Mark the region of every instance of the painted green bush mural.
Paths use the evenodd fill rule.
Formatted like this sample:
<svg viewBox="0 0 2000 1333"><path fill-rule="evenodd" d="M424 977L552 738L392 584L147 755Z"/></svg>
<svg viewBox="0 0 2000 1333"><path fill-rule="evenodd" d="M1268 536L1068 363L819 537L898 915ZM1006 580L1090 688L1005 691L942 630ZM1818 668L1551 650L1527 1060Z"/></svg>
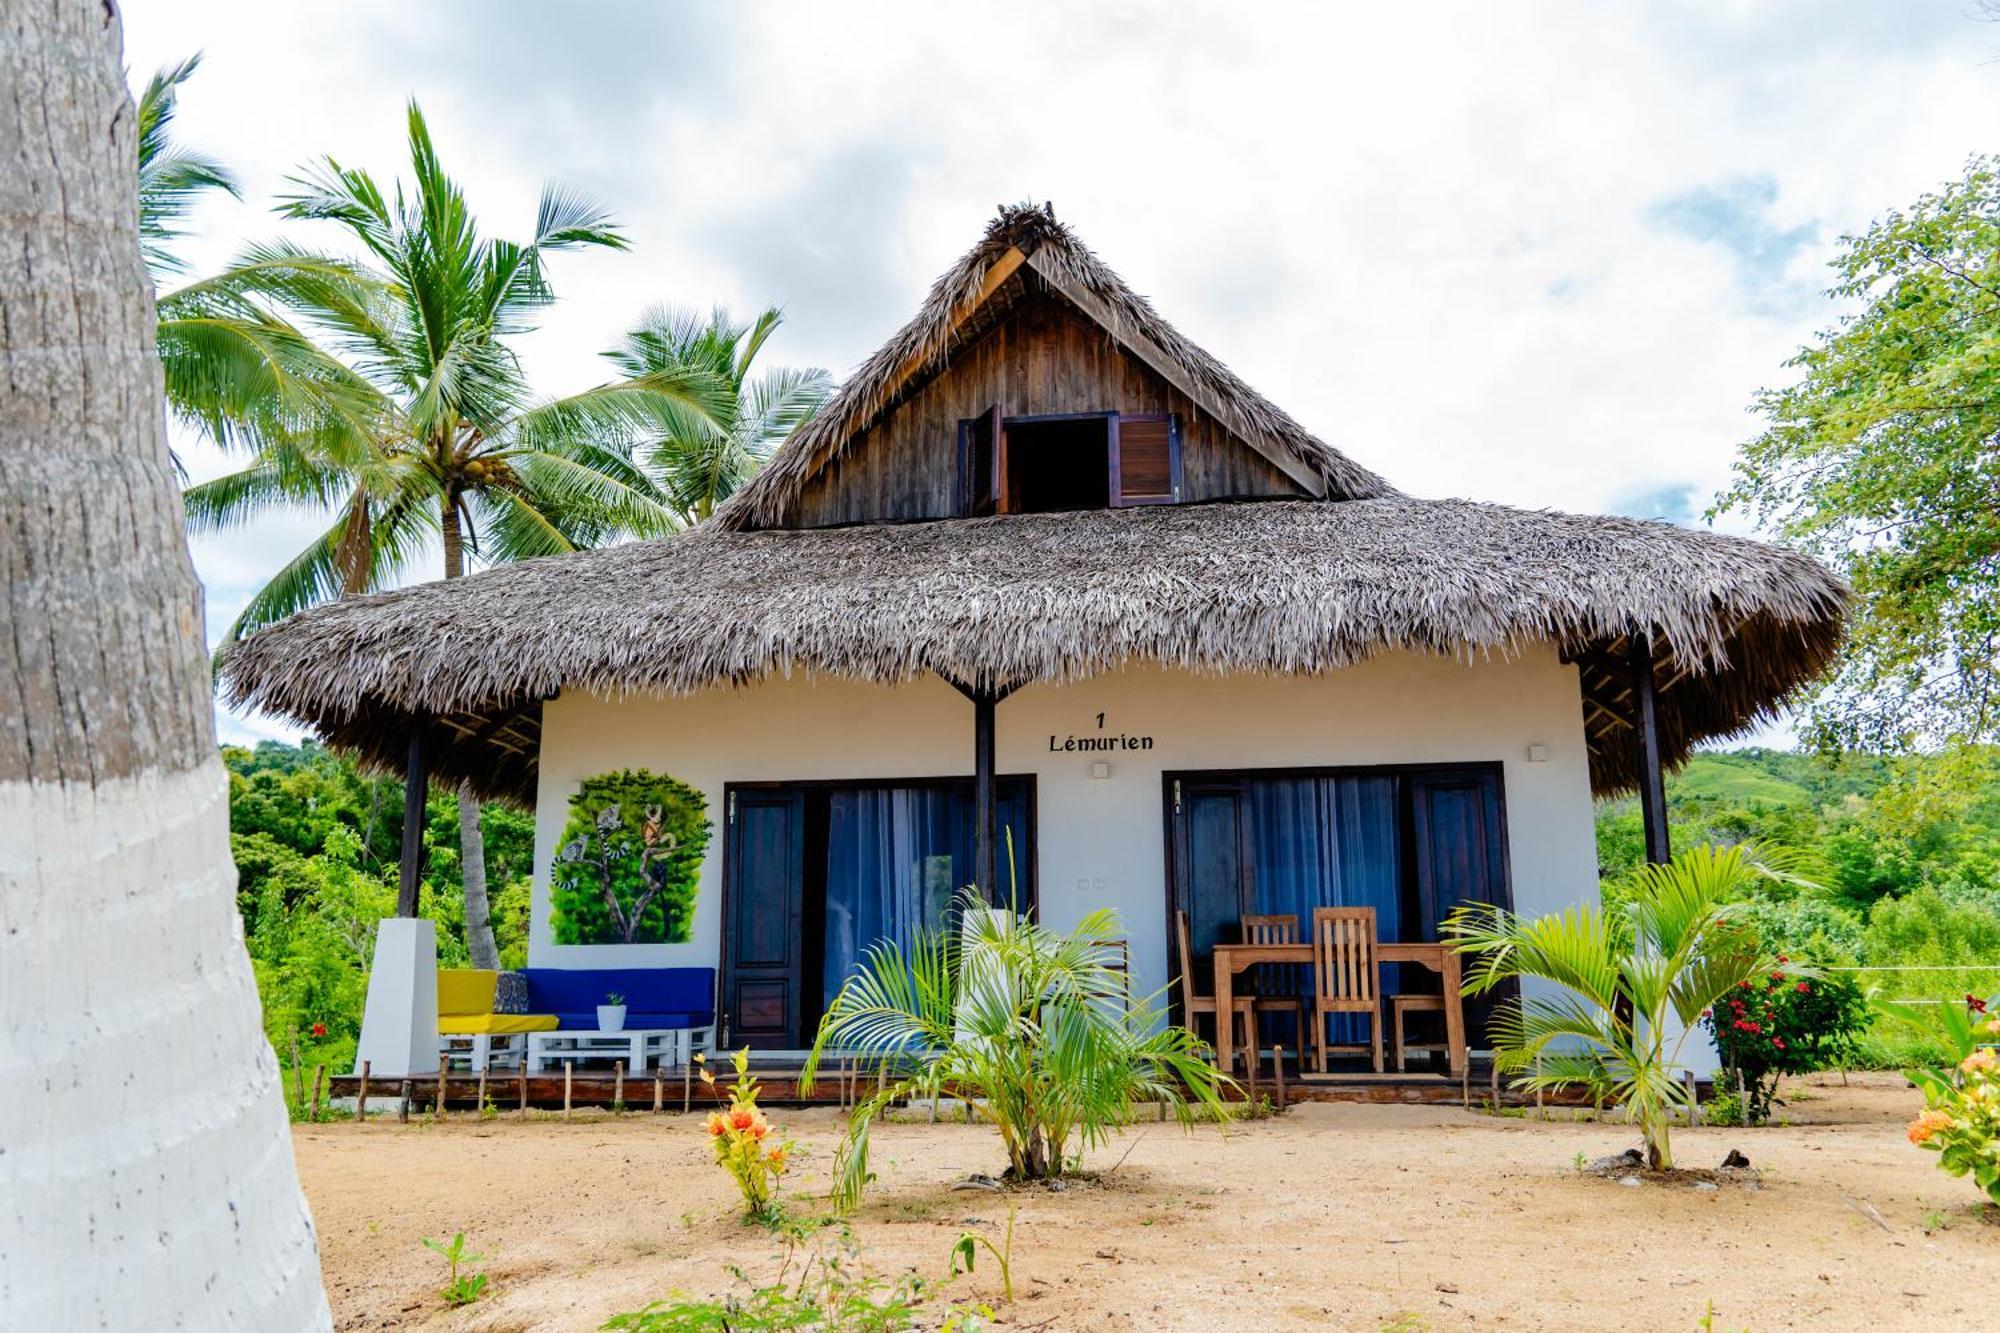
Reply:
<svg viewBox="0 0 2000 1333"><path fill-rule="evenodd" d="M570 801L570 817L559 842L551 874L552 919L556 942L564 944L676 943L689 941L699 873L712 832L702 793L681 781L642 770L624 770L587 779Z"/></svg>

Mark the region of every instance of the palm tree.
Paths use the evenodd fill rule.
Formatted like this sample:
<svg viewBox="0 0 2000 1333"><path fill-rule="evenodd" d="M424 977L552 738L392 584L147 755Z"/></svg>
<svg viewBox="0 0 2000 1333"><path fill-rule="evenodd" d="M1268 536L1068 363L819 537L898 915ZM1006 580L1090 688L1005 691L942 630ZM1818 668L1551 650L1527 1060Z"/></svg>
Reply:
<svg viewBox="0 0 2000 1333"><path fill-rule="evenodd" d="M0 685L11 702L0 723L0 970L6 981L8 1094L0 1099L0 1225L10 1327L330 1328L309 1215L298 1188L285 1113L239 924L197 584L180 527L153 360L151 298L137 224L135 118L120 66L117 11L92 0L12 6L0 28L0 140L0 200L9 240L0 257L0 561L9 571L8 632L0 649Z"/></svg>
<svg viewBox="0 0 2000 1333"><path fill-rule="evenodd" d="M1099 1145L1128 1121L1132 1103L1150 1100L1170 1106L1183 1125L1191 1125L1197 1109L1221 1119L1220 1091L1231 1082L1208 1062L1206 1049L1188 1029L1164 1023L1150 1002L1130 1000L1116 945L1122 933L1112 911L1091 912L1068 934L1058 934L1008 909L991 909L970 889L958 901L963 934L949 926L920 930L908 947L886 939L874 945L828 1007L800 1079L806 1093L828 1049L876 1063L880 1090L857 1106L835 1164L834 1199L844 1209L857 1205L868 1180L869 1128L893 1103L915 1096L934 1099L949 1091L965 1097L999 1131L1014 1179L1060 1177L1085 1149Z"/></svg>
<svg viewBox="0 0 2000 1333"><path fill-rule="evenodd" d="M722 387L720 410L699 412L669 407L663 428L640 452L665 499L689 524L703 520L759 469L782 440L816 414L832 392L831 378L824 369L777 369L754 381L750 377L753 361L784 319L779 308L767 308L750 325L737 325L719 307L708 316L662 308L648 313L607 356L626 376L636 380L665 375L707 376Z"/></svg>
<svg viewBox="0 0 2000 1333"><path fill-rule="evenodd" d="M281 284L313 280L365 289L371 277L345 262L267 248L253 249L222 273L169 290L158 290L188 269L171 244L184 235L183 222L203 197L217 192L240 198L234 176L221 162L174 142L172 134L180 89L200 67L200 53L155 73L139 96L136 125L140 238L157 296L156 344L162 361L168 405L176 417L224 447L310 432L312 423L338 418L347 379L346 370L260 298ZM176 474L187 479L179 456L171 455Z"/></svg>
<svg viewBox="0 0 2000 1333"><path fill-rule="evenodd" d="M1466 978L1465 994L1479 995L1512 978L1540 978L1562 988L1559 993L1511 997L1501 1002L1491 1023L1496 1062L1503 1070L1526 1071L1514 1084L1527 1089L1580 1086L1623 1104L1628 1119L1640 1125L1651 1169L1671 1169L1670 1121L1676 1109L1691 1110L1681 1051L1705 1013L1746 980L1772 967L1751 932L1734 927L1737 905L1753 882L1774 877L1800 882L1791 869L1799 858L1745 844L1724 848L1708 845L1689 848L1665 864L1643 864L1613 889L1611 908L1581 907L1529 919L1489 904L1467 904L1446 918L1446 935L1476 960Z"/></svg>
<svg viewBox="0 0 2000 1333"><path fill-rule="evenodd" d="M249 373L282 379L283 394L258 398L227 368L213 376L216 425L254 449L249 466L186 491L187 520L195 531L219 529L277 506L302 504L334 512L331 524L257 593L227 633L230 639L323 600L391 584L437 541L446 579L463 576L470 557L496 563L573 550L623 532L651 535L674 531L682 517L664 502L633 456L633 446L679 422L716 411L727 395L706 370L676 366L555 401L533 402L509 338L527 331L554 296L545 267L549 254L584 248L624 249L624 239L596 204L557 187L545 187L530 238L520 243L483 238L458 184L443 170L420 108L412 101L406 118L413 184L385 191L368 172L325 159L299 176L279 212L290 219L336 222L365 256L349 263L278 243L259 247L202 294L234 318L244 310L266 314L269 356ZM487 910L477 801L461 793L460 816L468 943L476 966L498 966ZM328 342L290 339L275 306ZM213 367L199 360L192 381ZM226 320L225 337L243 326Z"/></svg>
<svg viewBox="0 0 2000 1333"><path fill-rule="evenodd" d="M139 97L137 109L137 143L139 226L142 251L156 286L163 277L185 272L186 266L168 244L182 235L181 225L203 195L218 192L241 198L234 176L219 161L173 143L170 129L177 113L179 88L198 70L202 56L198 52L177 64L156 71Z"/></svg>

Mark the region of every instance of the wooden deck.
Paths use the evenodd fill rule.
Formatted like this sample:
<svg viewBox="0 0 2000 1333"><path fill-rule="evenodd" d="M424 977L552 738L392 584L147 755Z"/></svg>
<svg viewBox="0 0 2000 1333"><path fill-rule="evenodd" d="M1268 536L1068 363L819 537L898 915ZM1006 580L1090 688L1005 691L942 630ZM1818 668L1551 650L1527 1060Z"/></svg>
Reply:
<svg viewBox="0 0 2000 1333"><path fill-rule="evenodd" d="M614 1071L594 1066L571 1073L548 1072L526 1075L515 1069L490 1071L484 1086L485 1101L499 1112L564 1107L608 1108L621 1101L626 1111L651 1112L656 1108L664 1112L707 1109L717 1104L716 1093L679 1067L622 1078ZM1267 1060L1254 1082L1240 1081L1231 1099L1264 1098L1289 1105L1307 1101L1463 1105L1469 1092L1471 1105L1533 1106L1536 1098L1501 1087L1496 1100L1490 1061L1475 1058L1465 1082L1434 1073L1299 1075L1288 1066L1281 1088ZM751 1069L762 1085L761 1103L773 1106L845 1106L874 1092L875 1077L823 1067L810 1095L802 1094L797 1063L756 1062ZM472 1111L481 1103L479 1076L456 1070L443 1081L447 1108ZM367 1092L371 1109L399 1107L406 1080L371 1077ZM439 1100L439 1078L428 1076L407 1081L412 1110L433 1110ZM335 1075L328 1079L328 1096L353 1099L361 1092L357 1075ZM1549 1105L1586 1105L1589 1099L1578 1094L1546 1097Z"/></svg>

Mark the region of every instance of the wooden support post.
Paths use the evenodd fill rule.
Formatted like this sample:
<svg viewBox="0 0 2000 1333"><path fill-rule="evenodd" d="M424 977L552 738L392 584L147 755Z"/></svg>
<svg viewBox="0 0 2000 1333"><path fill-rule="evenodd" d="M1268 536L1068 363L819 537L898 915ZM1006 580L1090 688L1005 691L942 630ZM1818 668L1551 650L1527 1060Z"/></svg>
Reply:
<svg viewBox="0 0 2000 1333"><path fill-rule="evenodd" d="M1286 1095L1285 1075L1283 1064L1285 1051L1281 1043L1274 1046L1275 1109L1280 1112L1285 1111Z"/></svg>
<svg viewBox="0 0 2000 1333"><path fill-rule="evenodd" d="M692 1069L692 1060L683 1066L683 1088L682 1113L687 1114L691 1109Z"/></svg>
<svg viewBox="0 0 2000 1333"><path fill-rule="evenodd" d="M1539 1082L1542 1072L1542 1058L1539 1051L1535 1057L1534 1070L1537 1081L1535 1091L1536 1119L1541 1120L1546 1119L1545 1108L1544 1090L1543 1085Z"/></svg>
<svg viewBox="0 0 2000 1333"><path fill-rule="evenodd" d="M400 1093L398 1117L400 1123L407 1123L409 1119L410 1105L412 1093L412 1081L406 1077L400 1084Z"/></svg>
<svg viewBox="0 0 2000 1333"><path fill-rule="evenodd" d="M1470 1110L1470 1062L1469 1057L1464 1063L1461 1070L1462 1096L1462 1104L1465 1109Z"/></svg>
<svg viewBox="0 0 2000 1333"><path fill-rule="evenodd" d="M614 1094L612 1102L612 1110L614 1114L622 1113L625 1065L623 1060L614 1061Z"/></svg>
<svg viewBox="0 0 2000 1333"><path fill-rule="evenodd" d="M518 1108L521 1119L526 1120L529 1114L529 1095L526 1057L524 1052L518 1076Z"/></svg>
<svg viewBox="0 0 2000 1333"><path fill-rule="evenodd" d="M1684 1084L1688 1102L1689 1123L1692 1128L1701 1124L1697 1087L1694 1072L1690 1069L1683 1072Z"/></svg>
<svg viewBox="0 0 2000 1333"><path fill-rule="evenodd" d="M309 1116L310 1120L317 1122L319 1118L325 1081L325 1065L321 1063L315 1067L311 1105Z"/></svg>
<svg viewBox="0 0 2000 1333"><path fill-rule="evenodd" d="M564 1084L563 1117L566 1121L571 1118L573 1087L573 1060L564 1060Z"/></svg>
<svg viewBox="0 0 2000 1333"><path fill-rule="evenodd" d="M996 700L992 693L983 691L974 695L974 747L975 883L988 903L998 902L995 798L995 718Z"/></svg>
<svg viewBox="0 0 2000 1333"><path fill-rule="evenodd" d="M975 840L974 884L989 903L999 903L995 756L996 706L1012 692L1013 687L973 688L947 676L947 680L974 705L974 806Z"/></svg>
<svg viewBox="0 0 2000 1333"><path fill-rule="evenodd" d="M1491 1108L1496 1114L1500 1108L1500 1076L1497 1055L1495 1051L1495 1057L1491 1065Z"/></svg>
<svg viewBox="0 0 2000 1333"><path fill-rule="evenodd" d="M356 1124L365 1123L366 1110L371 1062L364 1060L361 1066L357 1091Z"/></svg>
<svg viewBox="0 0 2000 1333"><path fill-rule="evenodd" d="M1254 1046L1255 1036L1253 1031L1252 1038L1252 1045L1244 1050L1244 1060L1246 1072L1246 1104L1251 1118L1255 1118L1257 1111L1257 1069L1260 1062L1260 1057Z"/></svg>
<svg viewBox="0 0 2000 1333"><path fill-rule="evenodd" d="M405 780L405 801L400 863L397 916L414 917L418 914L419 891L424 865L423 829L428 788L428 758L423 730L420 725L413 727L409 738Z"/></svg>
<svg viewBox="0 0 2000 1333"><path fill-rule="evenodd" d="M488 1103L488 1090L489 1070L481 1068L477 1082L475 1114L483 1119Z"/></svg>
<svg viewBox="0 0 2000 1333"><path fill-rule="evenodd" d="M1636 632L1631 639L1630 662L1634 686L1639 753L1638 797L1641 807L1647 861L1656 864L1666 864L1672 860L1671 842L1664 788L1662 752L1658 724L1654 666L1650 635Z"/></svg>
<svg viewBox="0 0 2000 1333"><path fill-rule="evenodd" d="M441 1059L435 1090L435 1115L440 1121L445 1118L448 1106L449 1064L448 1060Z"/></svg>

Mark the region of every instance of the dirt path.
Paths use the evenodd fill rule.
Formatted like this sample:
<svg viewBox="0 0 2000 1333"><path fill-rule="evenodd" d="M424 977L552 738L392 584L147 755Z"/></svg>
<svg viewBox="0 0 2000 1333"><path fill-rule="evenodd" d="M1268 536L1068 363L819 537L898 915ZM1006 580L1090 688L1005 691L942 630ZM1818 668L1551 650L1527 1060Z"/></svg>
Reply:
<svg viewBox="0 0 2000 1333"><path fill-rule="evenodd" d="M1607 1155L1634 1141L1623 1126L1496 1119L1443 1108L1308 1105L1278 1119L1185 1135L1170 1126L1140 1125L1125 1165L1098 1184L1001 1196L946 1188L968 1172L996 1170L996 1140L982 1127L899 1123L877 1134L877 1184L853 1231L876 1272L940 1274L967 1219L995 1234L1016 1205L1015 1304L1001 1311L1004 1325L1053 1329L1691 1329L1713 1299L1718 1330L2000 1328L2000 1230L1977 1214L1973 1187L1946 1177L1901 1132L1920 1100L1897 1077L1875 1076L1799 1088L1781 1128L1676 1133L1682 1163L1714 1166L1733 1145L1765 1171L1761 1189L1705 1192L1586 1179L1571 1170L1575 1154ZM765 1233L736 1223L730 1190L693 1119L637 1115L620 1120L300 1127L296 1155L319 1230L327 1283L339 1328L584 1329L673 1292L720 1293L732 1262L760 1276L775 1269L777 1247ZM442 1265L418 1241L464 1229L473 1248L492 1251L493 1292L473 1308L448 1312L436 1296ZM774 1115L805 1151L792 1190L823 1191L840 1122L824 1110ZM984 1265L950 1294L998 1302L999 1279ZM1108 1168L1130 1141L1092 1159Z"/></svg>

